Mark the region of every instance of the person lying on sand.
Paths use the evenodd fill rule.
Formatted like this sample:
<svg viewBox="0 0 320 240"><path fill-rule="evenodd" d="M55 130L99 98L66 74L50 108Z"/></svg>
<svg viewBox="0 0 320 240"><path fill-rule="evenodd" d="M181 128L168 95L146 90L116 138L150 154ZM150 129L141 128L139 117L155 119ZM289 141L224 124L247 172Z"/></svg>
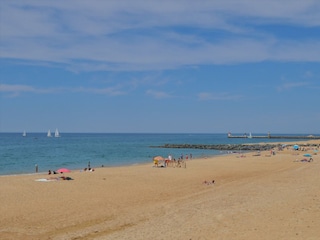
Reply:
<svg viewBox="0 0 320 240"><path fill-rule="evenodd" d="M92 172L96 170L92 168L91 168L84 168L84 171L87 171Z"/></svg>
<svg viewBox="0 0 320 240"><path fill-rule="evenodd" d="M313 160L311 157L309 160L305 158L300 160L296 159L294 162L313 162Z"/></svg>
<svg viewBox="0 0 320 240"><path fill-rule="evenodd" d="M34 181L47 182L53 181L66 180L74 180L70 177L60 176L62 177L53 177L45 178L37 179Z"/></svg>
<svg viewBox="0 0 320 240"><path fill-rule="evenodd" d="M203 184L210 185L215 183L215 180L209 181L205 180L204 179Z"/></svg>
<svg viewBox="0 0 320 240"><path fill-rule="evenodd" d="M63 180L74 180L70 177L60 176L62 177L59 177Z"/></svg>
<svg viewBox="0 0 320 240"><path fill-rule="evenodd" d="M62 176L58 177L51 177L46 180L74 180L70 177Z"/></svg>

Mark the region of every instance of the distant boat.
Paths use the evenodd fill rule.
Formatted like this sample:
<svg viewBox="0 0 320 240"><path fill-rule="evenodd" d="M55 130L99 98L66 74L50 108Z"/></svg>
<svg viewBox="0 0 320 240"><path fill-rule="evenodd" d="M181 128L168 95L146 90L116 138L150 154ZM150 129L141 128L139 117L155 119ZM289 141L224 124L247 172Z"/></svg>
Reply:
<svg viewBox="0 0 320 240"><path fill-rule="evenodd" d="M28 136L27 135L25 130L22 135L24 137Z"/></svg>
<svg viewBox="0 0 320 240"><path fill-rule="evenodd" d="M248 138L252 138L251 131L248 137Z"/></svg>
<svg viewBox="0 0 320 240"><path fill-rule="evenodd" d="M47 137L52 137L51 132L52 131L48 130Z"/></svg>
<svg viewBox="0 0 320 240"><path fill-rule="evenodd" d="M55 132L55 137L60 137L60 135L58 129L56 129Z"/></svg>

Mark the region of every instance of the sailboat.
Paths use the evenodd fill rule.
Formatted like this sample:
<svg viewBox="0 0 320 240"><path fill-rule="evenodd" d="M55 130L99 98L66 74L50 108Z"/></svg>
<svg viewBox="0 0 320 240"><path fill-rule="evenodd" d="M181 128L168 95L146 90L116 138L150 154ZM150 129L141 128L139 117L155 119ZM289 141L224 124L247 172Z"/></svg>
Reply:
<svg viewBox="0 0 320 240"><path fill-rule="evenodd" d="M58 129L56 127L55 133L55 137L60 137L60 135Z"/></svg>
<svg viewBox="0 0 320 240"><path fill-rule="evenodd" d="M51 132L52 131L48 130L47 137L52 137Z"/></svg>
<svg viewBox="0 0 320 240"><path fill-rule="evenodd" d="M248 137L248 138L252 138L252 136L251 131Z"/></svg>
<svg viewBox="0 0 320 240"><path fill-rule="evenodd" d="M22 135L24 137L28 136L26 135L26 131L24 131Z"/></svg>

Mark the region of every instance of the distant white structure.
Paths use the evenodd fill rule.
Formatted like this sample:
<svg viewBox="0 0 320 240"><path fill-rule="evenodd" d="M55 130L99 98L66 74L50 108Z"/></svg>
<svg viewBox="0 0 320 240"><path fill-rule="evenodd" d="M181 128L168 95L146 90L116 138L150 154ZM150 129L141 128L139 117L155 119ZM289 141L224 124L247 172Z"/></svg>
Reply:
<svg viewBox="0 0 320 240"><path fill-rule="evenodd" d="M55 137L60 137L60 134L57 128L56 127L55 133Z"/></svg>
<svg viewBox="0 0 320 240"><path fill-rule="evenodd" d="M22 135L24 137L28 136L26 135L26 131L24 131Z"/></svg>
<svg viewBox="0 0 320 240"><path fill-rule="evenodd" d="M47 137L52 137L50 129L49 129L47 133Z"/></svg>

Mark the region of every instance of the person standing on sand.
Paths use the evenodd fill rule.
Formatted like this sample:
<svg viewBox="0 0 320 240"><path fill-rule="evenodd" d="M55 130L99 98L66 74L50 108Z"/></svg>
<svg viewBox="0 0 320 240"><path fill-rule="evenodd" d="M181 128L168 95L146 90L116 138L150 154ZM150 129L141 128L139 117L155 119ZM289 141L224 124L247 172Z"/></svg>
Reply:
<svg viewBox="0 0 320 240"><path fill-rule="evenodd" d="M169 166L169 164L172 164L172 156L170 153L168 156L168 160L166 162L166 166Z"/></svg>
<svg viewBox="0 0 320 240"><path fill-rule="evenodd" d="M156 167L160 166L158 164L158 160L156 159L154 159L154 166Z"/></svg>

